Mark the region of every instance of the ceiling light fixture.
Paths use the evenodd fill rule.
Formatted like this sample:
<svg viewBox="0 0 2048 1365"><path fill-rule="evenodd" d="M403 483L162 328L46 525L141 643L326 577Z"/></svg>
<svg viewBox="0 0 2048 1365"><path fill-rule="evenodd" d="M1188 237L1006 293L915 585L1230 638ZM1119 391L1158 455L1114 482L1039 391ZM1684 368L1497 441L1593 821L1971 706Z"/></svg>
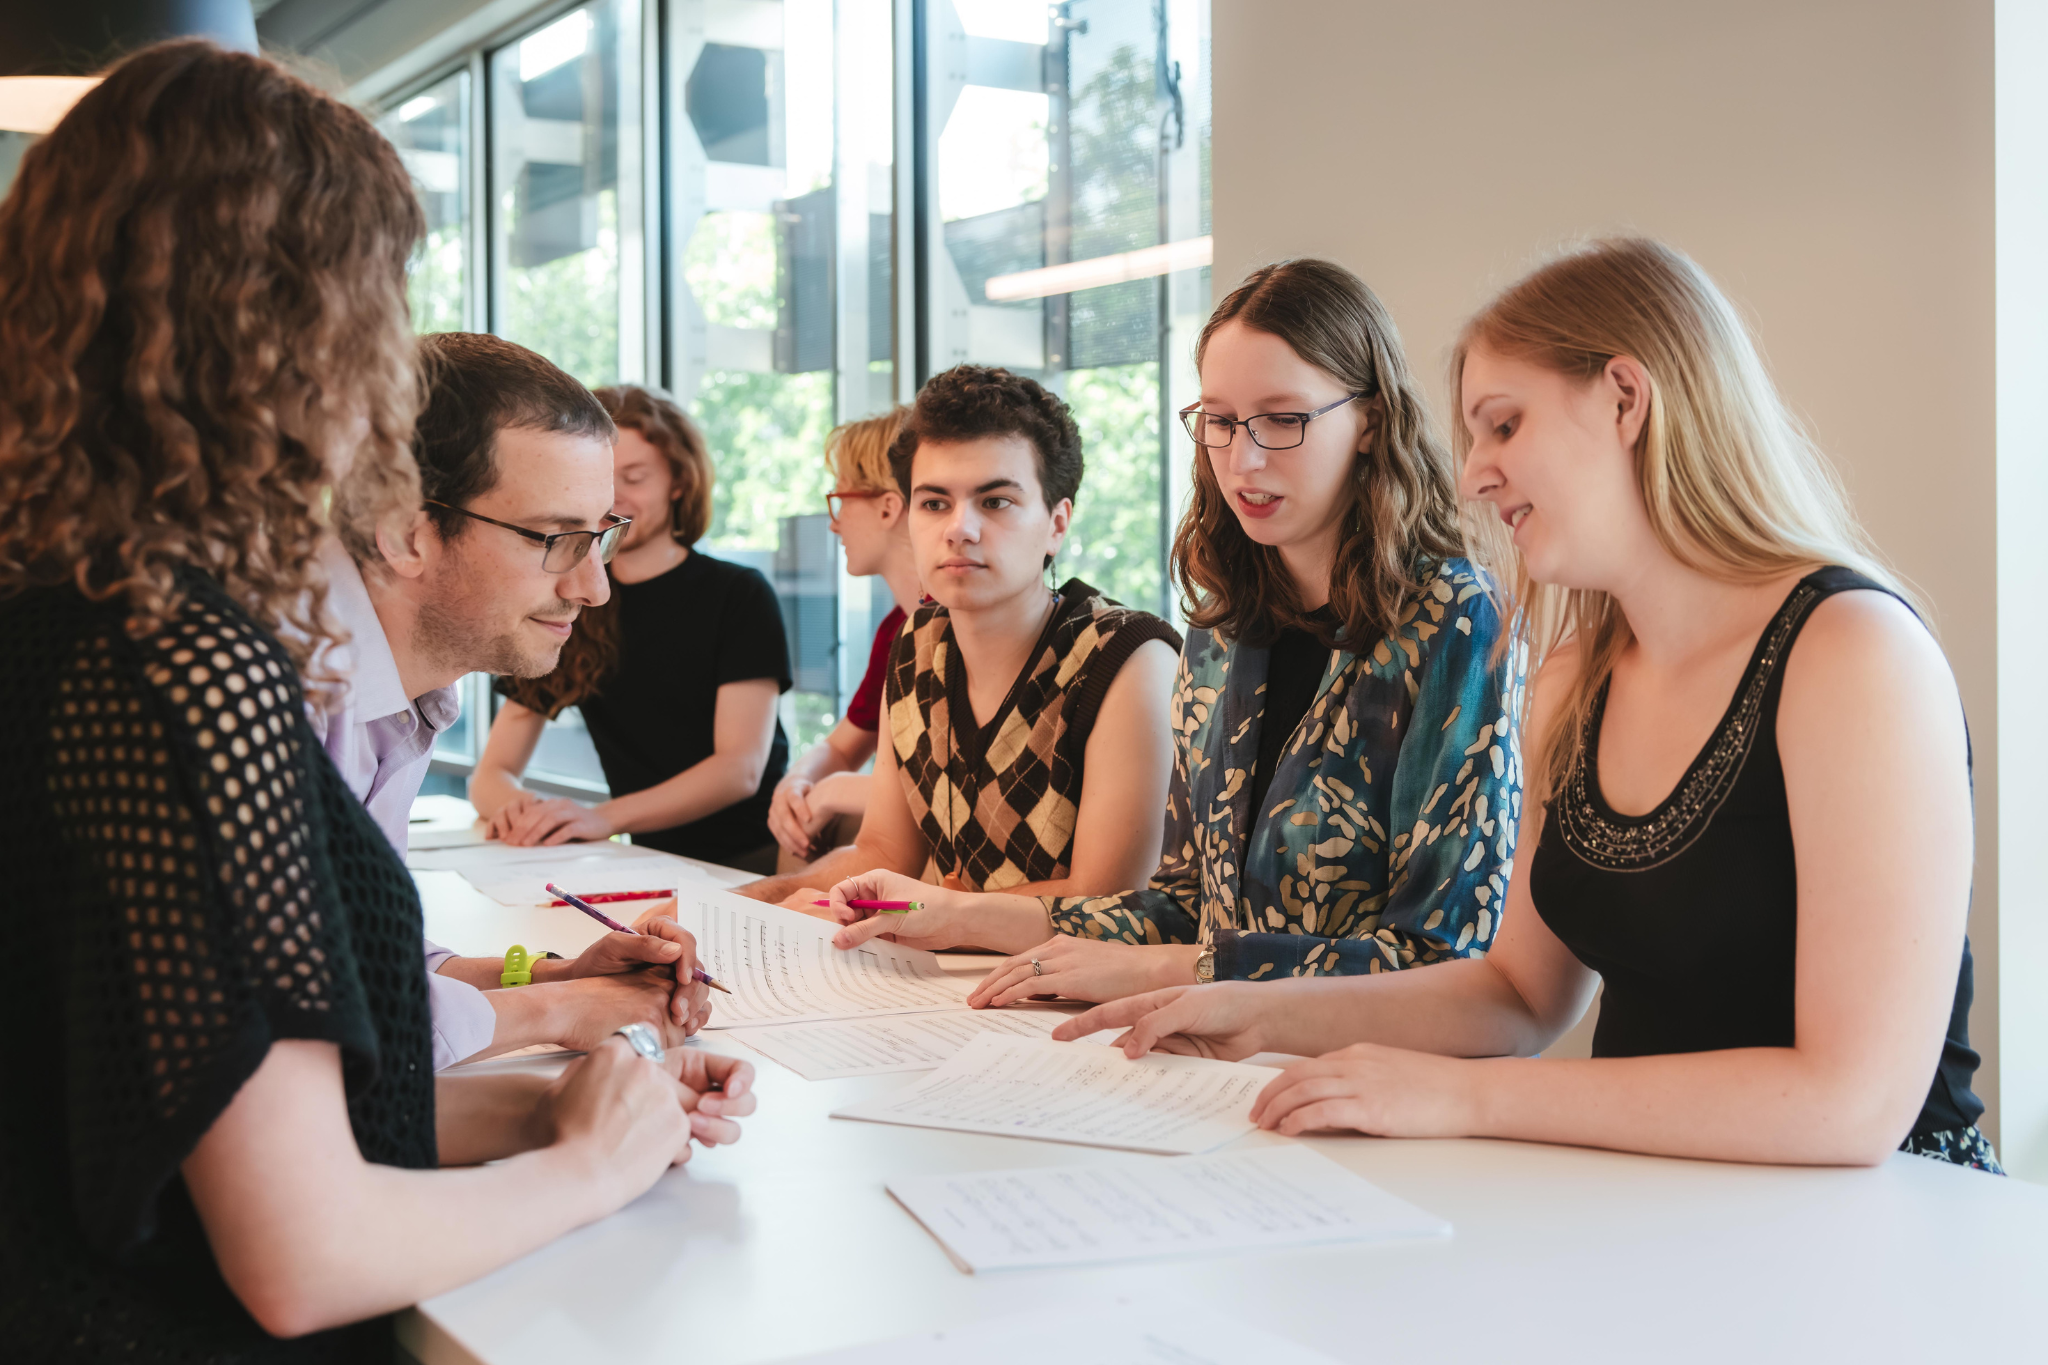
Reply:
<svg viewBox="0 0 2048 1365"><path fill-rule="evenodd" d="M1211 265L1213 253L1213 237L1201 237L993 277L986 281L985 296L992 302L1007 302L1052 296Z"/></svg>
<svg viewBox="0 0 2048 1365"><path fill-rule="evenodd" d="M226 46L254 53L258 46L250 0L48 0L44 3L0 3L0 130L45 133L57 124L74 103L98 82L97 72L124 55L151 43L175 37L205 37Z"/></svg>

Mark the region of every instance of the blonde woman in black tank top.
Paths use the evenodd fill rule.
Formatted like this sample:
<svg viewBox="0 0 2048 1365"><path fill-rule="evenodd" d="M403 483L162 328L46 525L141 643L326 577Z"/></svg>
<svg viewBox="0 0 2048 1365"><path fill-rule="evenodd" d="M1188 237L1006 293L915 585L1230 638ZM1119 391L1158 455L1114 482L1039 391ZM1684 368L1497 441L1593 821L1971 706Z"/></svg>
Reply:
<svg viewBox="0 0 2048 1365"><path fill-rule="evenodd" d="M1464 488L1514 544L1498 558L1538 671L1529 713L1523 862L1505 890L1505 922L1487 957L1377 977L1179 988L1108 1004L1067 1023L1056 1037L1129 1025L1123 1045L1236 1057L1263 1050L1325 1055L1289 1067L1262 1094L1254 1117L1284 1134L1339 1127L1395 1136L1495 1136L1715 1159L1873 1165L1899 1150L1998 1172L1970 1086L1971 962L1965 933L1973 850L1968 736L1954 681L1939 647L1853 522L1829 469L1788 418L1734 309L1692 261L1654 242L1616 239L1571 252L1510 288L1467 326L1453 358ZM1605 980L1592 1059L1527 1062L1580 1018Z"/></svg>

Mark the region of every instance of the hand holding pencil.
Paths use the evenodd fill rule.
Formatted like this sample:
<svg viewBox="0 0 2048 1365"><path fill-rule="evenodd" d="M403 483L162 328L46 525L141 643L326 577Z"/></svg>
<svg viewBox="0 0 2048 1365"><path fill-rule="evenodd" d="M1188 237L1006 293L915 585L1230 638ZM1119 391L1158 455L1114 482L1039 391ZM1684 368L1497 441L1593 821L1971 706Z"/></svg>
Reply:
<svg viewBox="0 0 2048 1365"><path fill-rule="evenodd" d="M671 921L663 920L650 921L647 928L654 932L643 934L606 915L587 900L549 882L545 889L560 901L597 921L613 933L661 940L658 944L648 944L659 956L643 959L652 962L682 960L688 962L687 974L693 979L713 989L729 994L730 990L710 976L696 961L694 937ZM680 954L671 954L661 950L670 943L681 949ZM663 932L656 929L656 925L668 925L674 932ZM580 974L572 969L572 977Z"/></svg>
<svg viewBox="0 0 2048 1365"><path fill-rule="evenodd" d="M840 923L832 942L840 949L853 949L875 937L917 948L983 947L1008 952L1045 941L1051 931L1043 908L1034 898L973 893L932 885L893 871L877 870L850 877L831 888L821 914ZM1029 941L1008 946L1020 934Z"/></svg>

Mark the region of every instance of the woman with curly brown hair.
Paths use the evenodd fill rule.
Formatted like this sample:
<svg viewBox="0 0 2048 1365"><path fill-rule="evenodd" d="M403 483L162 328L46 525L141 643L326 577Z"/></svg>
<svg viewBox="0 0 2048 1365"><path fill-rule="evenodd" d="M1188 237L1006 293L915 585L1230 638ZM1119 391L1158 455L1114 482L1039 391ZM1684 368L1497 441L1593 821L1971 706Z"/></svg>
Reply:
<svg viewBox="0 0 2048 1365"><path fill-rule="evenodd" d="M330 638L318 554L330 521L355 540L419 503L407 442L418 398L402 281L422 221L398 156L361 115L259 58L184 41L147 49L120 65L27 155L0 217L0 629L10 646L0 668L0 853L12 881L4 930L20 971L0 1003L0 1028L25 1044L0 1124L0 1333L13 1359L363 1359L389 1334L373 1317L462 1283L637 1195L702 1137L727 1140L748 1101L744 1072L700 1102L711 1077L648 1065L613 1038L545 1089L535 1080L433 1079L419 905L410 876L311 735L298 672Z"/></svg>
<svg viewBox="0 0 2048 1365"><path fill-rule="evenodd" d="M787 762L788 745L777 716L777 698L792 685L780 609L773 589L758 571L707 555L694 547L710 526L714 471L702 435L667 395L634 384L595 391L616 425L613 512L632 521L610 566L612 599L582 613L554 671L540 678L500 680L505 697L470 786L470 796L496 837L516 846L606 839L625 831L643 846L759 872L773 871L776 847L766 822L771 796ZM610 799L591 805L534 792L519 783L547 720L578 705L606 775Z"/></svg>

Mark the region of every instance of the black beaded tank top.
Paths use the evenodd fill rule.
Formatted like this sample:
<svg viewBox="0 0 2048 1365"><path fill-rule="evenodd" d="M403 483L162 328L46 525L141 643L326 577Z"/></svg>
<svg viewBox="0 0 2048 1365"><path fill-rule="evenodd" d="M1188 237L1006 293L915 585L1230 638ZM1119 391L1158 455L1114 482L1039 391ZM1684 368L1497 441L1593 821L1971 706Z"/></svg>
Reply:
<svg viewBox="0 0 2048 1365"><path fill-rule="evenodd" d="M1815 605L1837 592L1887 589L1850 569L1830 566L1801 579L1761 635L1721 722L1670 795L1652 811L1637 817L1614 812L1601 795L1596 758L1608 689L1603 685L1584 730L1576 775L1551 802L1531 870L1532 900L1546 924L1580 960L1603 977L1604 989L1593 1047L1595 1057L1655 1055L1793 1044L1797 903L1794 849L1776 731L1784 662ZM1969 1087L1979 1059L1968 1043L1967 1021L1973 990L1972 959L1965 941L1943 1052L1913 1134L1959 1129L1974 1124L1984 1107Z"/></svg>

